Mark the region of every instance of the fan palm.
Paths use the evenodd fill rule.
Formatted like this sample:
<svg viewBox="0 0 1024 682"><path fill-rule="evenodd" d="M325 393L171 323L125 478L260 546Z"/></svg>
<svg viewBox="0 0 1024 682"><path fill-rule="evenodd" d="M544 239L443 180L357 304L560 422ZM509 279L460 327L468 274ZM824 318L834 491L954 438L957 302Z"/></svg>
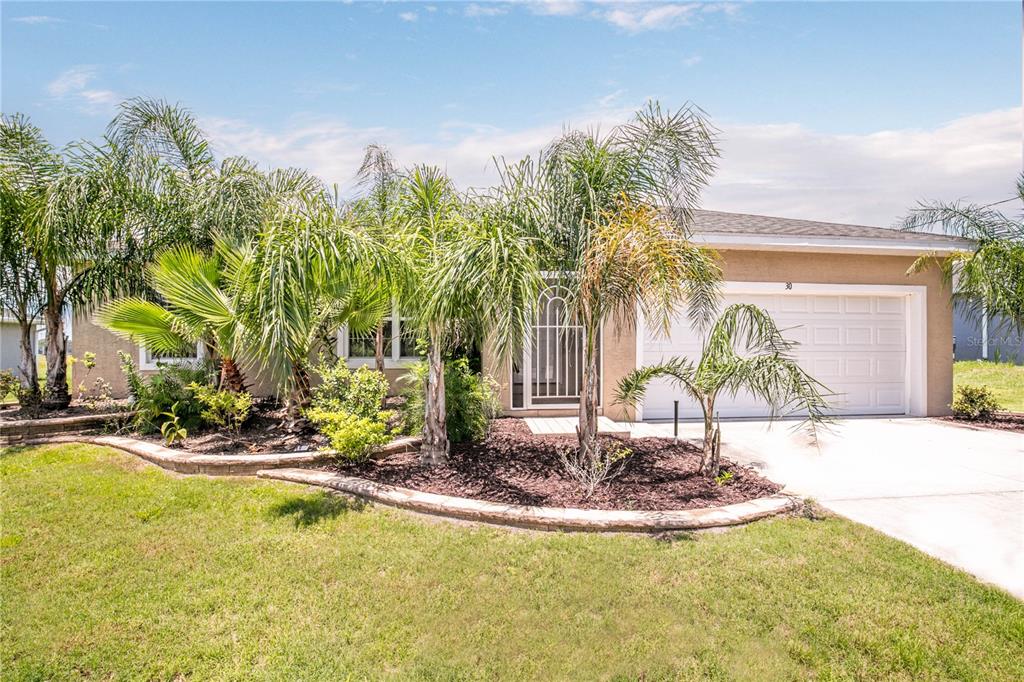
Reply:
<svg viewBox="0 0 1024 682"><path fill-rule="evenodd" d="M704 434L700 472L711 477L719 475L721 433L719 424L715 423L717 401L723 394L734 397L741 391L748 391L769 406L772 418L806 412L806 425L815 435L817 427L827 420L828 390L802 368L792 357L794 342L785 339L767 312L753 305L736 303L726 308L711 327L703 341L701 357L696 363L683 357L635 370L621 379L617 388L616 400L634 407L643 397L651 380L663 378L676 385L700 405L703 414Z"/></svg>
<svg viewBox="0 0 1024 682"><path fill-rule="evenodd" d="M215 255L207 256L190 246L179 246L162 253L147 269L147 280L164 305L138 297L117 299L101 307L95 318L102 326L154 352L172 355L202 343L216 352L221 363L220 385L223 389L240 392L245 390L245 381L239 365L245 351L248 337L239 309L239 302L248 275L245 255L226 241L219 241Z"/></svg>
<svg viewBox="0 0 1024 682"><path fill-rule="evenodd" d="M1024 329L1024 221L1021 216L1011 217L989 206L967 205L955 202L922 204L901 221L904 230L917 230L936 227L944 233L975 240L972 252L955 253L941 262L942 272L947 282L952 284L955 303L971 317L978 318L989 314L1018 329ZM916 273L934 262L933 256L921 256L910 269ZM1015 199L1024 204L1024 174L1018 178Z"/></svg>
<svg viewBox="0 0 1024 682"><path fill-rule="evenodd" d="M503 171L503 192L522 207L516 214L542 242L541 263L567 294L566 302L571 319L584 330L583 367L579 408L579 457L591 474L605 468L597 436L599 333L604 323L613 317L630 324L639 308L651 325L666 327L678 308L686 305L697 324L708 322L717 301L720 274L713 254L694 246L687 238L687 228L700 192L713 171L717 154L713 132L700 109L687 106L675 112L664 112L657 103L651 103L628 122L606 133L570 131L552 143L533 165L529 160Z"/></svg>

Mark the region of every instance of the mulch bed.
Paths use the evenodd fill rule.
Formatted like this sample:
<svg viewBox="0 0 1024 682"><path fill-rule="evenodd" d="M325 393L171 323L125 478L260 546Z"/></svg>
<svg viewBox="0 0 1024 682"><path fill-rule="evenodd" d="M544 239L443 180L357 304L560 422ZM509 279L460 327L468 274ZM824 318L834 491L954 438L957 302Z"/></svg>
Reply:
<svg viewBox="0 0 1024 682"><path fill-rule="evenodd" d="M196 454L228 455L299 452L304 451L313 451L330 446L327 439L310 428L298 433L290 433L283 427L283 410L271 410L257 413L248 420L237 435L227 430L208 428L190 431L184 443L177 443L172 447L185 449ZM135 434L134 437L162 444L165 440L157 433L143 435Z"/></svg>
<svg viewBox="0 0 1024 682"><path fill-rule="evenodd" d="M129 400L110 400L90 404L74 402L66 408L57 410L49 410L40 408L33 410L23 410L18 404L6 405L0 408L0 421L12 421L30 419L48 419L77 416L102 414L130 410Z"/></svg>
<svg viewBox="0 0 1024 682"><path fill-rule="evenodd" d="M1003 430L1024 433L1024 413L1007 413L996 414L992 419L974 421L959 419L951 416L941 417L938 419L962 426L978 428Z"/></svg>
<svg viewBox="0 0 1024 682"><path fill-rule="evenodd" d="M692 442L655 438L631 439L601 436L607 444L622 444L633 452L622 473L589 497L584 497L578 484L563 474L558 450L577 446L575 436L533 435L522 420L507 418L493 421L490 434L482 443L453 445L447 466L431 467L420 464L417 453L402 454L360 464L338 463L328 468L343 474L359 476L382 483L423 491L495 502L542 506L626 510L675 510L727 505L777 493L782 487L756 474L754 470L723 460L721 468L734 476L723 486L696 473L700 458L700 447Z"/></svg>

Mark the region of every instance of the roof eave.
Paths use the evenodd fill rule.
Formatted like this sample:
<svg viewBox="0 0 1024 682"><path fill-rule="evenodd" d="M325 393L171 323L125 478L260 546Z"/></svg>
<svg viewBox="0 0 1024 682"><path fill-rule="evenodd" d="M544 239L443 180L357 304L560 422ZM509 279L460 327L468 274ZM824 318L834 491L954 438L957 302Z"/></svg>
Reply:
<svg viewBox="0 0 1024 682"><path fill-rule="evenodd" d="M731 233L727 234L705 233L693 234L693 241L707 247L724 250L751 250L857 254L872 255L897 255L916 256L926 254L947 255L971 250L969 244L962 245L943 240L920 239L910 240L897 240L845 237L813 237L797 235L775 235Z"/></svg>

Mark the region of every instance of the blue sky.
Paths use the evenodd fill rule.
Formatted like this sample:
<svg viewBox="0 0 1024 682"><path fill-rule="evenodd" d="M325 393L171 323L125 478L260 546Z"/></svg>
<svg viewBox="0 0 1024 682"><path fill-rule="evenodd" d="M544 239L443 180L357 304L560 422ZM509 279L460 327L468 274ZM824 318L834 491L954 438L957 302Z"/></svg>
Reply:
<svg viewBox="0 0 1024 682"><path fill-rule="evenodd" d="M516 156L534 151L565 125L610 127L650 97L675 107L690 99L705 109L723 132L722 171L705 198L709 208L888 224L914 200L936 197L991 201L1006 196L1021 165L1021 8L1019 3L628 3L624 2L470 3L28 3L2 3L2 109L26 112L57 143L99 135L121 98L142 95L183 102L198 114L221 155L243 153L265 164L306 166L344 187L358 163L359 149L372 140L391 145L401 161L443 163L462 185L488 183L487 160L493 154Z"/></svg>

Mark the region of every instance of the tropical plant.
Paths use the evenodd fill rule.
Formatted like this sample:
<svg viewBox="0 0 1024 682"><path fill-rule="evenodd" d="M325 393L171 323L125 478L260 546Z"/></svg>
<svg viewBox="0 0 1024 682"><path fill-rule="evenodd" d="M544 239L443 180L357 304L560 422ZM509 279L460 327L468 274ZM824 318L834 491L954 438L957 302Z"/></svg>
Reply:
<svg viewBox="0 0 1024 682"><path fill-rule="evenodd" d="M700 474L716 478L720 472L721 429L716 420L716 403L722 395L735 397L740 391L747 391L769 406L771 418L806 413L805 425L815 437L818 427L827 421L829 390L806 372L792 356L796 343L786 339L765 310L749 304L734 304L726 308L713 324L703 340L701 357L696 363L684 357L637 369L622 378L617 386L616 401L634 407L643 397L651 380L662 378L677 386L700 406L703 414L704 433Z"/></svg>
<svg viewBox="0 0 1024 682"><path fill-rule="evenodd" d="M940 261L944 278L953 288L954 303L970 317L977 319L987 315L1019 330L1024 329L1024 221L1019 214L1012 217L990 205L933 202L921 204L903 219L902 228L906 230L939 229L942 233L974 240L973 250L953 254ZM930 254L917 258L910 271L917 272L931 265L937 259ZM1024 173L1017 180L1015 200L1024 204Z"/></svg>
<svg viewBox="0 0 1024 682"><path fill-rule="evenodd" d="M487 340L499 357L508 357L514 348L521 348L529 329L541 281L532 241L513 217L518 208L496 196L460 197L447 175L435 167L414 167L404 178L401 206L404 277L400 298L403 314L408 315L410 325L426 343L427 376L424 384L424 414L420 460L433 465L445 463L449 449L445 379L446 356L462 345Z"/></svg>
<svg viewBox="0 0 1024 682"><path fill-rule="evenodd" d="M381 420L362 417L346 412L312 408L307 411L307 416L328 439L332 447L340 457L354 461L362 461L369 457L376 448L387 443L390 439L386 424Z"/></svg>
<svg viewBox="0 0 1024 682"><path fill-rule="evenodd" d="M583 328L583 365L579 403L579 457L592 471L609 470L597 437L599 333L606 321L615 318L618 326L633 324L639 310L650 327L663 329L684 304L697 325L707 325L717 304L720 274L714 254L697 247L687 239L692 210L715 167L716 149L713 131L700 110L688 105L674 112L664 112L657 103L650 103L628 122L605 133L569 131L553 142L537 159L502 169L504 197L521 208L513 214L541 239L540 261L552 284L564 291L569 319Z"/></svg>
<svg viewBox="0 0 1024 682"><path fill-rule="evenodd" d="M446 431L450 441L455 443L481 440L487 435L489 422L500 413L500 404L497 398L497 385L491 378L472 372L465 357L445 363L445 377ZM403 426L407 433L418 433L422 431L425 418L425 399L429 368L424 361L410 367L403 379L406 383L401 392L405 399L400 408Z"/></svg>
<svg viewBox="0 0 1024 682"><path fill-rule="evenodd" d="M194 348L199 342L216 351L220 362L219 386L229 391L242 392L246 389L240 365L249 340L239 307L249 273L245 266L244 257L235 252L235 247L224 240L218 240L214 255L206 256L190 246L178 246L162 253L146 269L147 282L164 304L137 297L117 299L102 306L96 315L97 322L111 331L156 353L174 355Z"/></svg>
<svg viewBox="0 0 1024 682"><path fill-rule="evenodd" d="M229 429L237 434L248 418L253 404L253 397L250 393L227 390L220 390L208 385L193 382L189 387L196 399L202 406L200 415L205 424Z"/></svg>
<svg viewBox="0 0 1024 682"><path fill-rule="evenodd" d="M1002 409L1002 407L991 390L985 386L962 385L957 387L955 397L951 407L953 414L956 418L972 421L991 419L994 414Z"/></svg>
<svg viewBox="0 0 1024 682"><path fill-rule="evenodd" d="M208 384L210 377L208 370L203 366L158 364L157 373L144 377L139 373L130 355L120 350L118 355L133 403L135 427L144 433L160 430L163 423L167 418L167 413L173 411L180 425L187 429L194 429L202 423L202 404L197 401L191 386L195 384Z"/></svg>
<svg viewBox="0 0 1024 682"><path fill-rule="evenodd" d="M340 359L333 364L322 363L313 368L314 373L320 378L320 383L312 389L311 408L332 411L343 411L361 417L375 419L379 418L380 408L386 396L389 386L387 380L381 373L362 366L353 371L349 369L344 359Z"/></svg>
<svg viewBox="0 0 1024 682"><path fill-rule="evenodd" d="M181 403L175 402L168 411L161 413L161 416L165 418L160 425L160 431L166 445L171 446L176 442L186 440L188 433L187 429L182 425L178 411Z"/></svg>

